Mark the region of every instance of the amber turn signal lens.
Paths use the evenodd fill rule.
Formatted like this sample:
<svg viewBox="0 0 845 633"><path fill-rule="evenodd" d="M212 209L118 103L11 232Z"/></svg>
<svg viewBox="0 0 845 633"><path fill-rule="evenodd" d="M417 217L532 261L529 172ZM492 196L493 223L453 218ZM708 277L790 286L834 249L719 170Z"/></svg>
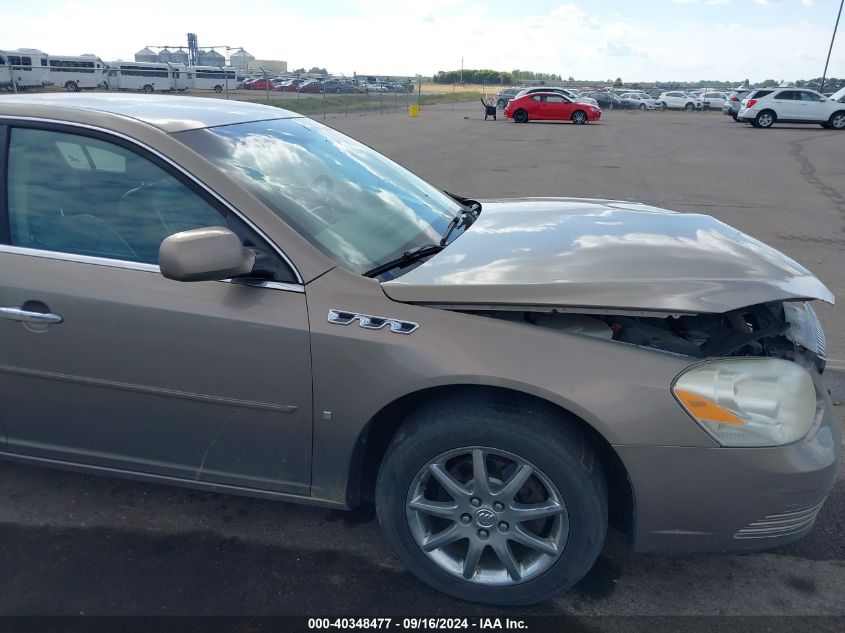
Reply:
<svg viewBox="0 0 845 633"><path fill-rule="evenodd" d="M741 425L745 423L742 420L728 410L707 398L692 392L679 389L675 389L675 394L690 414L696 419L723 423Z"/></svg>

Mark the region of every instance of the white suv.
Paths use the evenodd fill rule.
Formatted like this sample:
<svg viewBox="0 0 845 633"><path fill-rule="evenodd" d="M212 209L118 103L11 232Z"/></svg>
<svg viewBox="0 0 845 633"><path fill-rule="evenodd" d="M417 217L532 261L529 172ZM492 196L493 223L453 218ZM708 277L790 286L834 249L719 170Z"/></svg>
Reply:
<svg viewBox="0 0 845 633"><path fill-rule="evenodd" d="M662 104L663 109L683 109L689 111L703 109L703 103L701 99L690 94L680 91L669 91L661 94L657 100L659 104Z"/></svg>
<svg viewBox="0 0 845 633"><path fill-rule="evenodd" d="M660 107L657 101L644 92L631 92L620 95L621 100L624 107L645 110L652 110Z"/></svg>
<svg viewBox="0 0 845 633"><path fill-rule="evenodd" d="M742 101L738 115L738 120L748 122L755 127L768 128L776 122L790 123L819 124L826 128L841 130L845 129L845 105L832 100L813 90L788 87L753 91Z"/></svg>

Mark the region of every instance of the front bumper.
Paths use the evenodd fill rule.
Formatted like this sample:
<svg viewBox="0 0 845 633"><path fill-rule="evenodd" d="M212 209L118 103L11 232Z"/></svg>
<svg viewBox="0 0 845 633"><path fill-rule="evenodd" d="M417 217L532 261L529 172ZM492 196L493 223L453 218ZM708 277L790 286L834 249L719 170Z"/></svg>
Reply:
<svg viewBox="0 0 845 633"><path fill-rule="evenodd" d="M797 540L811 530L816 517L835 481L841 447L840 426L826 392L821 386L822 402L813 431L801 441L786 446L773 448L720 448L641 446L614 446L627 469L633 492L635 509L633 541L635 550L646 552L683 552L743 550L773 547Z"/></svg>

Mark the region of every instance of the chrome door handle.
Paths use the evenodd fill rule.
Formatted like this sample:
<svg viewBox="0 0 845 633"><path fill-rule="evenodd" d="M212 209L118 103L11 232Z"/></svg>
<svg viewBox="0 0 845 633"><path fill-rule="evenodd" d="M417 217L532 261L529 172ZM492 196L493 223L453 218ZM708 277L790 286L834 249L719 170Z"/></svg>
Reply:
<svg viewBox="0 0 845 633"><path fill-rule="evenodd" d="M0 307L0 318L26 323L49 324L58 324L63 322L63 317L56 314L36 312L16 308L6 307Z"/></svg>

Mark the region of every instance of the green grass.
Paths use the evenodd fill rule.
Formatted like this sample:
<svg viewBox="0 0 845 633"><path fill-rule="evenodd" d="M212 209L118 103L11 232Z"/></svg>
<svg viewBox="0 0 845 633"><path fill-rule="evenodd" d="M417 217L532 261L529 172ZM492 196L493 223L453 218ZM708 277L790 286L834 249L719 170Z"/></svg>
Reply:
<svg viewBox="0 0 845 633"><path fill-rule="evenodd" d="M409 104L431 105L474 101L482 97L480 92L454 92L456 93L424 94L419 97L415 94L394 95L388 93L381 96L377 94L368 96L362 95L326 95L324 99L320 97L299 99L270 99L270 105L302 114L313 114L325 112L344 112L347 108L351 111L376 110L382 108L386 111L393 111L395 107L400 111L406 111ZM263 99L255 101L259 103L264 103Z"/></svg>

